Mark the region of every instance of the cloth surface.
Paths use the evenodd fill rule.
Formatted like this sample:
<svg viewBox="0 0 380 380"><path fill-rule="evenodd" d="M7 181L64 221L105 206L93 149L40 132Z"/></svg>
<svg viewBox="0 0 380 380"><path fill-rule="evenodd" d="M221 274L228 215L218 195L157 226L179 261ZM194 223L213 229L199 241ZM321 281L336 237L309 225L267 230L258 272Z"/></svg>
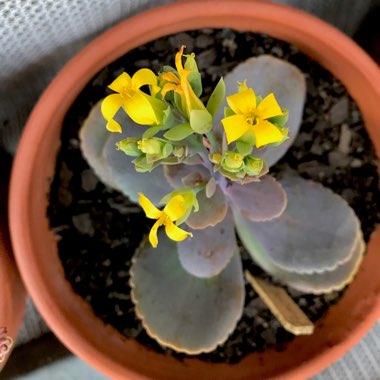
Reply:
<svg viewBox="0 0 380 380"><path fill-rule="evenodd" d="M23 345L33 340L38 338L44 334L50 331L46 324L43 320L33 304L32 300L28 297L24 314L24 318L18 334L17 339L15 343L15 347Z"/></svg>
<svg viewBox="0 0 380 380"><path fill-rule="evenodd" d="M0 147L13 154L16 152L17 144L25 122L34 104L43 90L62 66L89 41L102 31L123 19L145 9L174 1L168 0L0 0ZM380 367L377 359L380 358L380 322L361 343L341 360L314 379L358 379L371 380L380 379ZM325 19L341 29L349 35L353 34L372 4L380 0L277 0L278 3L284 3L301 8ZM27 379L42 379L50 377L57 379L97 379L96 375L77 359L72 358L51 364L50 371L48 367L35 374L31 374ZM26 315L17 341L19 345L36 338L48 330L29 300Z"/></svg>

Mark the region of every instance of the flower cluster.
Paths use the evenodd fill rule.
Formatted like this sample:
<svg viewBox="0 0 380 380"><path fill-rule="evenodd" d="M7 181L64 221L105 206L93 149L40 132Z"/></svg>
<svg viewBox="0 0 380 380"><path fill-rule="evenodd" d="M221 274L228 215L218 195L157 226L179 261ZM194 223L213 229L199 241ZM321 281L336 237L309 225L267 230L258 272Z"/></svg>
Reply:
<svg viewBox="0 0 380 380"><path fill-rule="evenodd" d="M185 55L183 45L175 57L175 67L165 66L162 72L156 75L152 70L145 68L138 70L132 77L124 72L108 86L114 92L103 100L101 108L102 113L107 122L107 129L112 132L124 132L128 136L116 144L117 149L134 158L135 170L139 172L149 172L161 165L202 165L208 172L207 181L196 181L183 179L183 187L168 194L162 199L163 210L159 210L143 193L139 193L139 202L148 218L156 219L149 236L150 241L153 247L158 245L157 231L160 226L165 226L166 233L173 241L182 241L193 234L177 227L188 220L192 213L199 210L197 195L203 189L211 197L218 184L222 188L227 188L230 182L237 182L242 185L254 181L258 181L268 171L268 167L260 154L260 149L267 146L276 146L288 138L288 131L285 126L288 111L280 107L273 93L263 98L256 95L253 89L248 87L245 81L237 85L237 93L225 97L225 85L222 77L206 103L201 100L202 90L202 81L197 66L194 54ZM141 126L141 134L132 136L128 135L128 125L119 125L116 116L121 107L133 122ZM226 100L227 105L224 109L224 117L219 125L213 121L219 109Z"/></svg>

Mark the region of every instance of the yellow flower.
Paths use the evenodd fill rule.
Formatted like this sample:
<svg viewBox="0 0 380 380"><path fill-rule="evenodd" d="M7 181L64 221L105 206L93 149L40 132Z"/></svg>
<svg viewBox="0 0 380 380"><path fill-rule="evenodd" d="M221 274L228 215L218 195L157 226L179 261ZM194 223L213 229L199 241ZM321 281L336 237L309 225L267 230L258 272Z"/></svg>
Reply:
<svg viewBox="0 0 380 380"><path fill-rule="evenodd" d="M267 120L272 117L282 115L282 111L275 98L273 92L267 96L257 105L256 96L252 88L243 89L244 90L227 97L227 102L229 106L235 114L222 119L222 123L226 133L227 141L229 144L237 140L246 133L252 131L255 137L255 144L257 148L269 144L282 141L284 137L280 130L273 124Z"/></svg>
<svg viewBox="0 0 380 380"><path fill-rule="evenodd" d="M175 64L179 77L172 72L168 72L161 74L161 78L164 85L161 92L164 97L168 91L173 91L177 92L180 96L181 100L181 106L182 110L188 119L192 110L206 110L206 108L202 102L197 96L191 86L188 80L188 77L192 70L184 69L182 61L183 52L185 48L184 44L177 53L175 59Z"/></svg>
<svg viewBox="0 0 380 380"><path fill-rule="evenodd" d="M151 219L157 219L149 234L149 241L153 247L157 247L158 243L157 232L159 227L163 225L165 226L165 231L169 238L175 241L182 241L193 234L183 230L173 223L187 213L189 207L188 206L184 196L180 195L176 195L170 200L162 211L156 208L148 198L143 194L139 192L139 203L143 209L147 217Z"/></svg>
<svg viewBox="0 0 380 380"><path fill-rule="evenodd" d="M163 109L163 102L156 98L141 91L140 88L145 85L151 85L151 90L153 95L157 92L157 77L151 70L144 68L137 71L131 78L125 71L108 86L112 90L117 94L112 94L106 97L102 102L101 109L103 116L107 121L107 129L112 132L121 132L122 128L113 118L122 105L132 120L139 124L148 125L158 125L160 117L159 114Z"/></svg>

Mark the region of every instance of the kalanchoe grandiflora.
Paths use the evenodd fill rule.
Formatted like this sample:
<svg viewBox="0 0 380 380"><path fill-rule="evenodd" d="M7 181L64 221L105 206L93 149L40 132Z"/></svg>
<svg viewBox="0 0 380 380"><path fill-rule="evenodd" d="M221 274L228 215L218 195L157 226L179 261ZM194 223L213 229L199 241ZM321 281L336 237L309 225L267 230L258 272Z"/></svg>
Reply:
<svg viewBox="0 0 380 380"><path fill-rule="evenodd" d="M280 281L300 291L317 294L341 289L352 280L363 256L364 244L359 222L352 210L342 198L320 185L303 179L290 172L277 180L268 174L269 168L283 156L293 141L301 124L306 92L305 78L297 68L288 63L270 56L250 58L218 81L206 104L202 100L202 82L193 53L184 57L184 46L175 56L175 67L165 67L158 75L147 69L138 70L132 77L123 73L110 87L116 92L94 107L80 131L82 152L94 170L104 182L140 204L148 217L154 220L148 239L144 239L133 257L130 273L131 296L137 314L149 335L165 346L191 354L211 351L226 340L237 324L244 307L244 278L236 234L255 262ZM107 133L106 124L109 130L121 132L121 136ZM121 105L125 112L117 112Z"/></svg>
<svg viewBox="0 0 380 380"><path fill-rule="evenodd" d="M225 116L222 120L222 124L225 129L228 147L214 130L213 118L225 96L224 80L220 80L206 105L201 101L202 87L201 77L197 67L194 54L187 55L183 65L184 45L175 56L175 68L167 66L157 77L150 69L141 69L131 77L126 73L122 73L109 87L119 94L108 95L102 103L102 112L108 122L108 130L123 130L128 135L128 125L119 128L120 124L109 118L116 115L116 109L122 104L126 112L136 123L151 126L146 130L142 130L139 136L130 136L116 143L117 148L133 158L135 170L139 172L150 172L160 165L200 164L208 170L207 182L213 178L216 184L214 191L218 188L226 189L231 181L246 183L257 180L268 171L262 158L251 154L253 147L259 147L284 141L286 137L286 129L271 118L284 116L287 111L281 109L272 93L262 99L244 82L238 85L238 93L228 96L226 100L229 106L225 110ZM150 87L150 94L143 93L141 87L147 83ZM170 122L166 124L163 115L163 109L170 118ZM166 228L169 237L173 236L170 229ZM183 234L183 240L192 234ZM193 172L197 172L197 165L193 167ZM208 191L209 197L213 195Z"/></svg>

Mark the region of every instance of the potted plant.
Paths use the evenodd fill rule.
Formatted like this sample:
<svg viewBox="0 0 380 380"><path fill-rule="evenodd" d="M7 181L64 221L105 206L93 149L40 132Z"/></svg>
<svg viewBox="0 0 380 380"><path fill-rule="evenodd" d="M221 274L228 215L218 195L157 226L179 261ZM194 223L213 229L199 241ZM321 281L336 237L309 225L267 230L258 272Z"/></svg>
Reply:
<svg viewBox="0 0 380 380"><path fill-rule="evenodd" d="M0 152L1 162L0 166L1 170L2 178L0 182L0 188L2 196L0 202L0 371L4 366L13 348L22 319L25 305L25 291L13 258L10 242L7 221L7 214L6 195L8 192L7 185L7 181L9 173L10 163L9 157Z"/></svg>
<svg viewBox="0 0 380 380"><path fill-rule="evenodd" d="M104 34L70 62L48 89L30 118L16 160L12 182L11 207L11 226L13 241L20 269L34 301L53 330L73 351L112 378L138 377L184 378L189 377L208 378L211 370L214 377L223 378L275 377L304 378L323 368L341 355L364 334L378 316L379 306L378 293L380 285L366 280L374 270L376 260L375 247L379 237L378 231L373 236L358 276L339 302L318 325L314 336L294 339L282 353L272 349L250 355L234 366L223 364L210 364L194 359L186 359L182 362L170 357L158 355L130 340L126 340L113 329L96 318L88 304L75 294L66 280L57 253L56 239L50 231L46 217L48 185L48 179L54 171L56 151L59 145L60 126L67 109L83 87L96 72L130 49L161 36L190 29L206 27L227 27L240 30L265 32L292 43L323 65L343 82L360 107L365 119L367 128L376 146L380 132L376 129L376 105L379 99L378 86L374 84L379 81L378 69L361 50L345 37L322 22L295 10L266 3L251 3L243 1L239 3L221 2L216 10L212 2L176 4L145 13L130 20ZM350 314L353 318L340 320L348 308L352 308ZM368 294L365 303L359 294ZM338 64L344 59L345 65ZM336 46L343 47L337 51Z"/></svg>

